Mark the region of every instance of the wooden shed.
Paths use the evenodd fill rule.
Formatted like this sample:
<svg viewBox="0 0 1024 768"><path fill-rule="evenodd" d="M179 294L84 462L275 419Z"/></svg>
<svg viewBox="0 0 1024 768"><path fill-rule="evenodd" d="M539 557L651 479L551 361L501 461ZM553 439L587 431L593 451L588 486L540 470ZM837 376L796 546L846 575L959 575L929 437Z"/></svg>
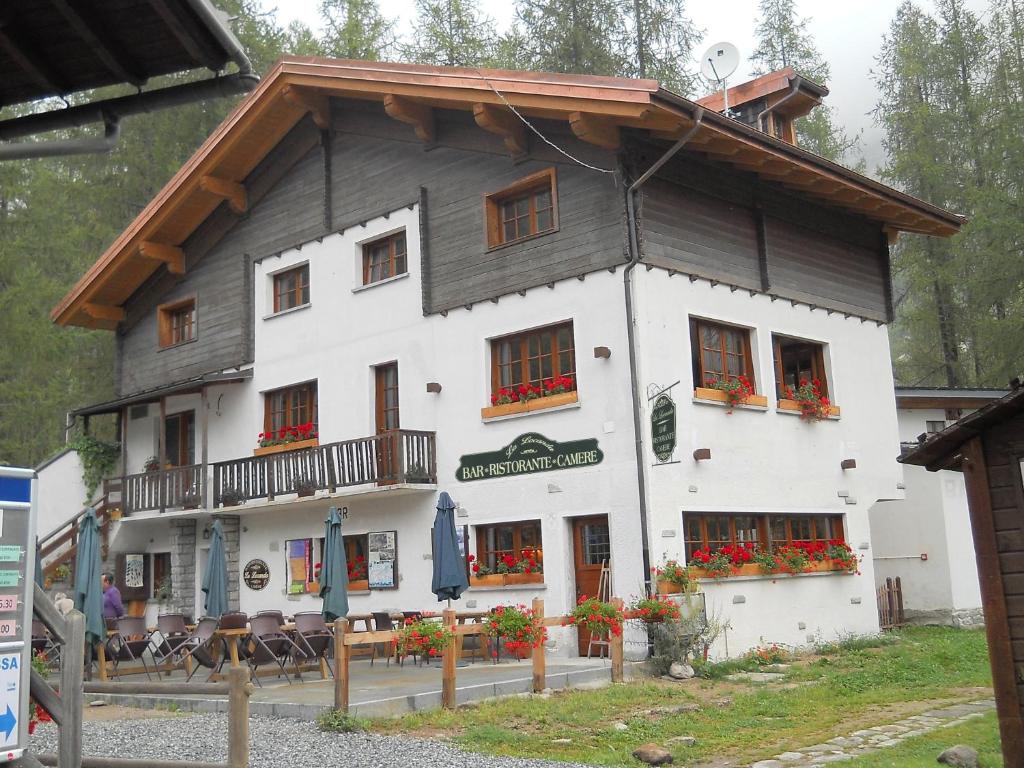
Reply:
<svg viewBox="0 0 1024 768"><path fill-rule="evenodd" d="M1012 392L967 416L941 432L929 436L902 456L900 462L927 467L931 472L946 469L964 472L980 581L988 645L993 677L1003 754L1007 766L1024 766L1024 596L1024 481L1021 474L1024 461L1024 388L1019 379L1012 382Z"/></svg>

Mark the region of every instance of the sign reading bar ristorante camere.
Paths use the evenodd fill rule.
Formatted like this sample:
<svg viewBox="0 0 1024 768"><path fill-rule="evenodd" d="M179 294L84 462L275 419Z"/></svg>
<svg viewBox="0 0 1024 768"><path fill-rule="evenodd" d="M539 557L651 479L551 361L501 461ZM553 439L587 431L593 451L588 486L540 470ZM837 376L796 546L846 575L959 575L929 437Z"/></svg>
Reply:
<svg viewBox="0 0 1024 768"><path fill-rule="evenodd" d="M462 455L455 479L462 481L471 481L596 465L602 461L603 455L595 438L558 443L537 433L527 433L520 436L499 451Z"/></svg>

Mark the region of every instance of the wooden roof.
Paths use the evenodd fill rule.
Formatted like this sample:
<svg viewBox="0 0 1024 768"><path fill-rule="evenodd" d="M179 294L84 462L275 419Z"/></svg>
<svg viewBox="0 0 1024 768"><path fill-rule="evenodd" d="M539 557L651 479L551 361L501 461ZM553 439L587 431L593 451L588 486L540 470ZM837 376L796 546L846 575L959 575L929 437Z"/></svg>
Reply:
<svg viewBox="0 0 1024 768"><path fill-rule="evenodd" d="M770 105L785 97L796 83L798 87L795 95L777 108L779 113L791 118L800 117L810 112L829 92L827 88L797 74L792 67L786 67L728 89L729 103L730 108L737 108L743 104L763 98ZM724 100L721 90L697 100L698 104L714 112L721 112L724 108Z"/></svg>
<svg viewBox="0 0 1024 768"><path fill-rule="evenodd" d="M897 387L895 389L897 408L904 409L973 409L980 408L1008 394L1006 389L925 387Z"/></svg>
<svg viewBox="0 0 1024 768"><path fill-rule="evenodd" d="M648 80L297 57L286 57L278 61L256 89L241 102L51 312L57 324L113 329L124 316L122 305L161 265L178 272L186 269L181 244L225 199L239 213L246 208L245 178L298 121L309 113L321 128L329 127L329 97L381 101L388 115L408 124L423 141L434 140L433 108L471 111L480 128L500 135L512 153L526 150L524 127L508 105L524 116L567 121L578 138L610 150L619 149L621 128L646 129L653 137L672 142L693 126L696 113L702 112L701 127L685 148L765 177L826 203L878 220L891 230L946 236L956 233L964 219L902 193L726 117L706 110Z"/></svg>
<svg viewBox="0 0 1024 768"><path fill-rule="evenodd" d="M151 77L203 67L218 72L229 60L229 55L199 16L184 2L160 0L18 0L6 3L0 13L0 107L121 83L141 86Z"/></svg>

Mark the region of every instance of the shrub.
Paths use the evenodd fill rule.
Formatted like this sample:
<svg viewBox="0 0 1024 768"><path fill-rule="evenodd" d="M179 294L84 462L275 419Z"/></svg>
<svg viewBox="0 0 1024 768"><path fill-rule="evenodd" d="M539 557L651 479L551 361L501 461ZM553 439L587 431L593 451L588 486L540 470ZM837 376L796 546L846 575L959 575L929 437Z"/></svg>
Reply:
<svg viewBox="0 0 1024 768"><path fill-rule="evenodd" d="M547 632L539 617L535 617L532 610L523 605L514 606L496 606L483 620L488 636L505 639L504 647L510 651L529 648L537 648L547 640ZM496 649L491 655L497 656Z"/></svg>
<svg viewBox="0 0 1024 768"><path fill-rule="evenodd" d="M649 623L668 621L677 621L680 617L680 607L667 596L655 595L656 596L635 599L628 610L634 615L630 618Z"/></svg>
<svg viewBox="0 0 1024 768"><path fill-rule="evenodd" d="M318 729L325 732L346 733L361 732L365 730L363 722L354 716L337 709L331 709L322 712L317 716L316 721Z"/></svg>
<svg viewBox="0 0 1024 768"><path fill-rule="evenodd" d="M619 637L622 633L623 612L611 603L601 601L595 597L589 597L582 595L569 617L567 623L578 627L582 626L596 636L607 636L611 634Z"/></svg>
<svg viewBox="0 0 1024 768"><path fill-rule="evenodd" d="M692 657L703 641L698 618L695 616L679 620L648 624L648 636L653 646L650 664L656 674L666 675L672 663L683 662ZM695 668L698 661L694 660Z"/></svg>
<svg viewBox="0 0 1024 768"><path fill-rule="evenodd" d="M689 577L686 567L675 560L667 560L663 566L657 567L653 567L652 570L657 581L664 581L686 589L689 583Z"/></svg>
<svg viewBox="0 0 1024 768"><path fill-rule="evenodd" d="M745 655L746 659L761 667L782 663L788 660L790 656L789 652L782 646L773 643L766 646L759 646L748 651Z"/></svg>

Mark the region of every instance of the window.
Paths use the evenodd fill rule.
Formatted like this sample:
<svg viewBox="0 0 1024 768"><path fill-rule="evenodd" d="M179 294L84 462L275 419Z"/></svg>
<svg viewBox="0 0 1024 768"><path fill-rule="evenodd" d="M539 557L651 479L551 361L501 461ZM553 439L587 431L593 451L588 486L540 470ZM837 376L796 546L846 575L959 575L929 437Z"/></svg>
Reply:
<svg viewBox="0 0 1024 768"><path fill-rule="evenodd" d="M714 550L726 545L741 545L752 543L757 548L774 547L798 541L828 541L834 539L844 540L842 516L814 515L770 515L696 514L684 514L684 521L686 543L685 547L687 563L691 560L695 551L704 547Z"/></svg>
<svg viewBox="0 0 1024 768"><path fill-rule="evenodd" d="M154 598L165 600L170 598L172 589L171 584L171 552L161 552L152 554L151 559L153 576L152 581Z"/></svg>
<svg viewBox="0 0 1024 768"><path fill-rule="evenodd" d="M304 265L273 275L273 312L276 313L309 304L309 264Z"/></svg>
<svg viewBox="0 0 1024 768"><path fill-rule="evenodd" d="M821 395L826 398L829 391L824 362L824 346L819 343L773 335L774 358L778 399L785 399L787 388L795 390L799 388L801 380L811 381L817 379L820 384Z"/></svg>
<svg viewBox="0 0 1024 768"><path fill-rule="evenodd" d="M311 423L315 426L317 422L317 382L309 382L303 384L272 391L265 393L265 414L264 431L278 433L285 428Z"/></svg>
<svg viewBox="0 0 1024 768"><path fill-rule="evenodd" d="M501 558L507 555L518 561L524 558L524 551L529 552L537 562L542 564L543 560L541 521L534 520L477 527L477 561L493 571Z"/></svg>
<svg viewBox="0 0 1024 768"><path fill-rule="evenodd" d="M193 410L165 417L165 460L172 466L178 467L191 465L195 464L195 414Z"/></svg>
<svg viewBox="0 0 1024 768"><path fill-rule="evenodd" d="M544 381L559 377L569 377L574 380L571 388L575 389L575 367L573 325L569 322L492 340L491 358L492 366L492 389L495 394L501 389L528 384L542 387Z"/></svg>
<svg viewBox="0 0 1024 768"><path fill-rule="evenodd" d="M750 338L750 332L746 329L721 324L699 319L690 319L690 329L694 387L707 387L711 382L729 380L744 376L750 381L751 385L755 385Z"/></svg>
<svg viewBox="0 0 1024 768"><path fill-rule="evenodd" d="M366 285L407 273L407 247L405 231L362 245L363 259L363 284Z"/></svg>
<svg viewBox="0 0 1024 768"><path fill-rule="evenodd" d="M367 560L368 538L366 534L342 536L346 554L346 561L350 580L364 580L368 578L368 564Z"/></svg>
<svg viewBox="0 0 1024 768"><path fill-rule="evenodd" d="M190 341L196 338L196 302L194 297L173 304L163 305L158 308L158 323L159 343L162 348Z"/></svg>
<svg viewBox="0 0 1024 768"><path fill-rule="evenodd" d="M505 190L489 195L485 199L488 246L493 248L555 230L557 226L557 206L555 170L551 168L524 178Z"/></svg>

